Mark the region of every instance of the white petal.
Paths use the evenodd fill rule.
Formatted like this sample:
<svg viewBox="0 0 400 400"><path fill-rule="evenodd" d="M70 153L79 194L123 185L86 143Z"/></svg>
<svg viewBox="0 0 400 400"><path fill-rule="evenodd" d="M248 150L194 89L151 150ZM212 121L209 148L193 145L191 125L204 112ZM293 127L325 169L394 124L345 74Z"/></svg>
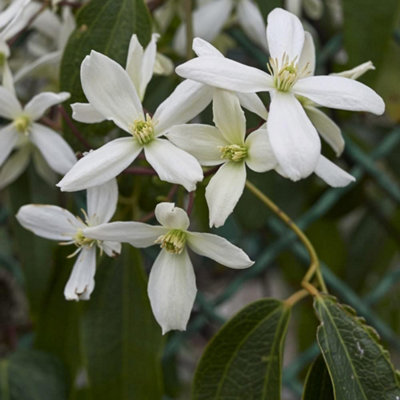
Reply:
<svg viewBox="0 0 400 400"><path fill-rule="evenodd" d="M232 0L215 0L204 5L196 9L192 14L193 32L195 37L200 37L210 42L214 40L221 31L231 12L232 6ZM173 47L176 52L181 55L184 55L186 50L186 24L181 24L176 33L173 43Z"/></svg>
<svg viewBox="0 0 400 400"><path fill-rule="evenodd" d="M187 124L183 125L176 125L170 129L167 135L167 138L178 147L191 154L203 165L207 166L220 164L225 161L221 158L221 153L220 148L230 144L229 142L225 140L218 129L213 126L197 124Z"/></svg>
<svg viewBox="0 0 400 400"><path fill-rule="evenodd" d="M236 94L242 107L256 114L265 120L268 118L268 112L265 105L263 103L256 93L244 93L236 92Z"/></svg>
<svg viewBox="0 0 400 400"><path fill-rule="evenodd" d="M74 15L69 7L63 7L61 12L62 14L62 23L59 31L59 35L57 39L57 48L62 50L64 49L71 34L75 29L76 28L76 24Z"/></svg>
<svg viewBox="0 0 400 400"><path fill-rule="evenodd" d="M298 80L293 88L293 92L306 97L318 104L324 106L337 109L360 111L368 111L381 116L385 109L385 105L382 99L376 92L360 82L350 79L337 76L314 76Z"/></svg>
<svg viewBox="0 0 400 400"><path fill-rule="evenodd" d="M209 56L224 57L222 53L220 51L207 41L202 39L198 37L195 37L193 41L193 50L196 54L196 55L200 57L203 56Z"/></svg>
<svg viewBox="0 0 400 400"><path fill-rule="evenodd" d="M166 56L162 54L157 52L156 55L154 65L154 71L153 69L154 74L163 75L169 75L173 74L175 66L171 59Z"/></svg>
<svg viewBox="0 0 400 400"><path fill-rule="evenodd" d="M82 231L84 235L91 238L100 240L125 243L129 243L133 246L139 248L148 247L154 245L157 239L162 235L168 232L164 227L158 226L154 226L139 222L111 222L87 228Z"/></svg>
<svg viewBox="0 0 400 400"><path fill-rule="evenodd" d="M213 95L213 119L216 126L227 141L231 144L243 145L246 131L246 121L244 113L240 106L239 99L234 93L218 89L215 89Z"/></svg>
<svg viewBox="0 0 400 400"><path fill-rule="evenodd" d="M149 276L148 289L148 293L153 313L164 334L173 329L180 330L185 330L193 306L197 291L193 267L186 249L180 254L171 254L164 250L161 251L154 263Z"/></svg>
<svg viewBox="0 0 400 400"><path fill-rule="evenodd" d="M302 0L304 1L304 5L303 6L307 15L312 19L317 20L321 18L323 13L323 4L321 0Z"/></svg>
<svg viewBox="0 0 400 400"><path fill-rule="evenodd" d="M40 151L32 145L32 156L34 165L36 170L40 177L50 185L53 186L56 184L59 179L58 174L53 170L51 168L45 160Z"/></svg>
<svg viewBox="0 0 400 400"><path fill-rule="evenodd" d="M107 143L98 149L89 153L77 162L58 184L62 191L76 191L103 184L116 176L126 168L137 156L141 152L142 148L134 139L129 137L125 138L119 138Z"/></svg>
<svg viewBox="0 0 400 400"><path fill-rule="evenodd" d="M290 60L299 59L304 43L304 30L300 21L296 16L280 8L276 8L268 14L267 36L270 55L272 58L276 58L280 61L285 53L288 55Z"/></svg>
<svg viewBox="0 0 400 400"><path fill-rule="evenodd" d="M269 139L266 124L263 125L263 126L249 135L246 140L245 143L248 148L248 156L246 159L246 163L248 167L254 171L259 172L264 172L275 168L277 161L272 149Z"/></svg>
<svg viewBox="0 0 400 400"><path fill-rule="evenodd" d="M155 214L156 218L160 224L167 228L173 229L177 229L186 230L189 226L190 222L187 214L182 208L176 207L174 203L168 202L163 202L156 205Z"/></svg>
<svg viewBox="0 0 400 400"><path fill-rule="evenodd" d="M173 125L185 123L197 116L200 112L204 110L211 101L212 97L212 91L207 87L197 82L186 80L177 86L171 95L160 104L155 113L153 119L157 124L155 127L155 131L158 136L166 132Z"/></svg>
<svg viewBox="0 0 400 400"><path fill-rule="evenodd" d="M0 169L0 190L9 184L15 181L22 173L26 168L29 162L30 156L31 151L30 146L24 146L13 154L4 164Z"/></svg>
<svg viewBox="0 0 400 400"><path fill-rule="evenodd" d="M21 12L26 5L31 0L13 0L15 1L11 2L7 8L2 10L0 14L0 29L4 28L7 24L11 22L17 14Z"/></svg>
<svg viewBox="0 0 400 400"><path fill-rule="evenodd" d="M3 87L0 87L0 117L3 117L7 119L13 119L22 113L22 108L19 102L13 93Z"/></svg>
<svg viewBox="0 0 400 400"><path fill-rule="evenodd" d="M140 83L142 78L141 74L142 72L143 48L138 39L137 35L133 34L130 40L129 46L126 66L126 70L135 87L138 94L139 94L139 98L142 98L140 91Z"/></svg>
<svg viewBox="0 0 400 400"><path fill-rule="evenodd" d="M211 179L206 188L206 198L209 210L209 219L210 227L214 226L217 227L222 226L225 222L227 218L233 211L243 192L246 179L246 168L244 162L227 162L221 167Z"/></svg>
<svg viewBox="0 0 400 400"><path fill-rule="evenodd" d="M321 156L318 162L315 170L315 174L317 175L322 179L328 184L333 187L343 187L356 180L355 178L337 166L325 157L321 155Z"/></svg>
<svg viewBox="0 0 400 400"><path fill-rule="evenodd" d="M89 103L75 103L70 105L73 111L72 115L73 119L80 122L87 123L96 123L101 122L105 120L104 116L100 113Z"/></svg>
<svg viewBox="0 0 400 400"><path fill-rule="evenodd" d="M253 1L247 0L242 0L238 2L237 15L239 23L249 38L251 39L267 52L268 52L268 46L265 31L266 33L266 29L263 17L257 5Z"/></svg>
<svg viewBox="0 0 400 400"><path fill-rule="evenodd" d="M324 113L315 107L309 106L304 108L306 113L317 130L322 137L332 148L338 157L343 152L345 143L340 129L335 122Z"/></svg>
<svg viewBox="0 0 400 400"><path fill-rule="evenodd" d="M185 78L194 80L212 86L228 90L247 93L251 92L268 91L273 87L273 80L271 76L265 72L260 70L237 62L226 58L204 56L195 58L180 65L176 68L176 73Z"/></svg>
<svg viewBox="0 0 400 400"><path fill-rule="evenodd" d="M240 269L247 268L254 264L243 250L234 245L224 238L214 234L206 233L188 232L188 244L191 249L198 254L212 259L225 266L236 269Z"/></svg>
<svg viewBox="0 0 400 400"><path fill-rule="evenodd" d="M344 78L356 79L361 76L365 73L370 70L375 70L375 67L371 61L367 61L367 62L361 64L357 66L352 69L340 72L341 73L333 73L329 75L339 76L346 77Z"/></svg>
<svg viewBox="0 0 400 400"><path fill-rule="evenodd" d="M10 124L0 129L0 167L6 159L7 158L18 141L19 135L15 128L13 124Z"/></svg>
<svg viewBox="0 0 400 400"><path fill-rule="evenodd" d="M64 295L67 300L89 300L91 294L95 285L94 277L96 270L96 250L95 246L90 248L83 248L80 253L73 267L72 272L64 290Z"/></svg>
<svg viewBox="0 0 400 400"><path fill-rule="evenodd" d="M136 119L143 119L143 113L141 103L135 88L127 72L117 63L106 56L97 52L92 51L90 55L85 58L81 66L81 81L83 90L88 100L95 108L100 113L107 119L111 120L122 129L128 132L130 127Z"/></svg>
<svg viewBox="0 0 400 400"><path fill-rule="evenodd" d="M110 220L116 210L118 198L118 187L116 179L114 178L109 181L101 185L92 187L87 190L87 212L91 225L96 225L107 222Z"/></svg>
<svg viewBox="0 0 400 400"><path fill-rule="evenodd" d="M298 65L298 71L302 71L306 70L307 72L305 76L310 76L314 75L315 71L315 47L314 42L312 36L309 32L305 32L305 38L303 47Z"/></svg>
<svg viewBox="0 0 400 400"><path fill-rule="evenodd" d="M302 15L301 14L301 10L302 0L285 0L285 9L286 9L290 12L298 16Z"/></svg>
<svg viewBox="0 0 400 400"><path fill-rule="evenodd" d="M26 113L34 120L37 120L41 118L47 109L66 100L70 97L70 94L66 92L57 93L47 92L42 92L31 99L29 103L25 106L24 111Z"/></svg>
<svg viewBox="0 0 400 400"><path fill-rule="evenodd" d="M147 160L156 171L161 180L182 185L189 192L194 190L197 182L201 181L203 178L203 173L199 162L191 155L175 146L167 140L157 138L145 146L144 151Z"/></svg>
<svg viewBox="0 0 400 400"><path fill-rule="evenodd" d="M272 97L267 125L268 132L271 145L278 162L286 175L291 179L296 181L311 174L314 170L320 155L321 145L317 132L309 120L302 107L296 98L289 93L275 92Z"/></svg>
<svg viewBox="0 0 400 400"><path fill-rule="evenodd" d="M140 88L139 92L140 98L143 98L148 84L150 81L153 75L157 49L157 41L160 35L156 34L152 34L152 37L143 54L143 59L141 67L141 77Z"/></svg>
<svg viewBox="0 0 400 400"><path fill-rule="evenodd" d="M66 210L57 206L49 205L31 204L29 205L25 205L20 208L16 216L17 219L22 226L39 236L49 239L61 241L66 241L73 238L80 226L79 222L76 217Z"/></svg>
<svg viewBox="0 0 400 400"><path fill-rule="evenodd" d="M12 93L14 93L15 95L14 79L7 60L4 60L3 70L2 83L3 86Z"/></svg>
<svg viewBox="0 0 400 400"><path fill-rule="evenodd" d="M38 148L46 161L52 169L62 175L69 171L76 162L76 158L74 152L63 138L57 133L44 125L33 123L30 134L32 141Z"/></svg>
<svg viewBox="0 0 400 400"><path fill-rule="evenodd" d="M117 242L107 241L103 241L105 242L102 242L101 246L105 253L110 257L115 257L115 256L120 254L121 252L121 243Z"/></svg>

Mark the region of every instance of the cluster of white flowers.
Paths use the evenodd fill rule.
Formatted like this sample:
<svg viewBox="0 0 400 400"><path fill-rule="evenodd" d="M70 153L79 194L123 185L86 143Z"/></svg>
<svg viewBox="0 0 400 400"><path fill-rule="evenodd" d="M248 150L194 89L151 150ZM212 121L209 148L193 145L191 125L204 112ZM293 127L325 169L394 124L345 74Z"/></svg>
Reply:
<svg viewBox="0 0 400 400"><path fill-rule="evenodd" d="M267 73L226 58L205 39L195 38L193 48L198 57L176 67L177 74L187 79L178 85L171 95L161 103L152 115L141 106L147 87L154 73L166 73L172 63L156 53L158 35L154 34L144 50L135 34L131 39L125 69L106 55L93 51L83 61L81 67L81 83L88 102L72 104L74 120L90 124L110 120L128 135L110 141L77 160L72 150L59 134L39 122L47 109L68 99L69 93L39 93L23 108L15 95L12 76L7 63L3 62L3 85L0 89L0 116L13 121L0 129L0 188L15 180L27 166L31 153L40 175L50 182L49 169L64 176L56 185L63 191L87 190L87 210L82 219L57 206L47 205L25 205L18 211L17 218L22 225L39 236L75 245L76 249L71 255L79 254L65 289L66 299L88 299L94 288L97 248L111 256L119 254L124 241L138 248L159 245L161 250L152 268L149 279L148 292L154 314L164 333L172 329L185 329L196 295L196 281L187 248L231 268L246 268L254 264L242 250L217 235L187 231L190 221L186 212L170 202L159 203L154 212L160 227L139 222L109 222L117 208L118 186L115 178L131 164L143 150L145 158L161 180L182 186L191 193L204 178L202 166L216 170L206 188L210 227L221 227L233 211L243 192L246 180L246 167L259 173L274 170L284 177L297 181L315 173L331 186L340 187L348 184L355 179L322 155L319 134L340 156L344 147L344 141L337 125L317 107L322 106L381 114L384 110L384 102L374 91L354 79L370 68L370 63L341 75L315 76L315 51L312 36L305 31L298 17L282 9L275 9L269 14L266 39L264 23L255 4L250 0L218 0L201 6L194 14L194 32L200 34L203 27L210 41L220 31L234 6L238 8L238 20L247 34L271 55ZM59 22L57 42L51 57L40 52L34 67L59 60L66 42L66 36L74 27L72 13L62 12L64 24ZM11 24L31 4L29 0L16 0L0 16L0 29ZM212 102L214 126L190 122ZM246 118L242 107L261 117L260 127L248 134ZM178 51L185 45L184 27L179 27L174 43ZM271 99L269 111L255 92L269 91ZM25 67L16 75L21 78L33 70ZM207 27L200 24L205 15L209 16ZM9 48L3 46L4 61L9 54ZM224 10L222 19L214 7Z"/></svg>

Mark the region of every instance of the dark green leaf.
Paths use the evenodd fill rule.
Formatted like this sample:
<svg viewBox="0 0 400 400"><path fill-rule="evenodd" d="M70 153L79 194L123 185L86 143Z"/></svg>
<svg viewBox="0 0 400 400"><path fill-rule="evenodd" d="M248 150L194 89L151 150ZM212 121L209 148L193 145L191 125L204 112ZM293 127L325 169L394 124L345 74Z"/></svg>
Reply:
<svg viewBox="0 0 400 400"><path fill-rule="evenodd" d="M98 268L96 275L96 286L91 299L86 305L83 315L83 348L87 362L88 375L93 399L100 400L116 400L137 399L156 400L162 398L161 355L163 342L160 327L156 324L151 311L146 289L146 280L141 263L140 252L131 248L124 248L119 260L115 261L106 260Z"/></svg>
<svg viewBox="0 0 400 400"><path fill-rule="evenodd" d="M42 400L46 399L57 400L67 400L67 387L65 383L63 369L57 359L45 353L37 351L19 351L11 355L8 359L0 361L0 400Z"/></svg>
<svg viewBox="0 0 400 400"><path fill-rule="evenodd" d="M211 341L201 359L195 375L193 398L198 399L210 400L235 399L280 400L282 357L283 345L287 327L290 311L281 301L273 299L263 299L247 306L226 323Z"/></svg>
<svg viewBox="0 0 400 400"><path fill-rule="evenodd" d="M264 18L266 21L268 13L277 7L283 7L283 0L267 0L269 1L263 0L256 0L256 4L257 3Z"/></svg>
<svg viewBox="0 0 400 400"><path fill-rule="evenodd" d="M314 306L321 323L318 329L317 336L320 347L331 376L336 400L397 400L400 396L400 388L388 354L379 343L379 339L374 329L366 325L364 320L356 316L354 311L350 307L338 304L332 296L318 296L315 300Z"/></svg>
<svg viewBox="0 0 400 400"><path fill-rule="evenodd" d="M321 354L312 364L309 370L306 378L302 400L334 400L334 396L332 384L331 379L324 360Z"/></svg>

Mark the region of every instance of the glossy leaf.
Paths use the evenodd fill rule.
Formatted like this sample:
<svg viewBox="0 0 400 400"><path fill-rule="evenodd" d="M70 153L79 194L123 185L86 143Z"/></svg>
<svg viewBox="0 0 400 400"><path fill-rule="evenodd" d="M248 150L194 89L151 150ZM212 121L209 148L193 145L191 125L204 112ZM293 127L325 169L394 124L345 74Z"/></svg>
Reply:
<svg viewBox="0 0 400 400"><path fill-rule="evenodd" d="M163 342L160 327L156 324L151 311L146 289L146 280L142 266L140 254L137 250L127 247L122 249L122 254L118 260L105 259L99 266L96 273L96 285L90 300L85 306L83 313L83 349L87 363L88 376L91 387L92 398L99 400L114 400L137 399L156 400L162 398L161 369L160 362Z"/></svg>
<svg viewBox="0 0 400 400"><path fill-rule="evenodd" d="M321 324L318 329L317 334L318 342L331 376L336 400L397 400L400 396L400 386L386 350L380 345L378 336L374 329L368 326L363 319L356 316L354 310L347 306L338 304L336 298L326 296L318 296L315 300L314 306Z"/></svg>
<svg viewBox="0 0 400 400"><path fill-rule="evenodd" d="M324 360L321 354L313 363L310 368L307 374L304 386L304 390L302 400L335 400L333 390L331 379Z"/></svg>
<svg viewBox="0 0 400 400"><path fill-rule="evenodd" d="M193 398L197 400L251 399L280 400L282 359L283 347L290 311L281 301L274 299L263 299L248 305L225 324L208 345L201 359L196 372L194 383Z"/></svg>

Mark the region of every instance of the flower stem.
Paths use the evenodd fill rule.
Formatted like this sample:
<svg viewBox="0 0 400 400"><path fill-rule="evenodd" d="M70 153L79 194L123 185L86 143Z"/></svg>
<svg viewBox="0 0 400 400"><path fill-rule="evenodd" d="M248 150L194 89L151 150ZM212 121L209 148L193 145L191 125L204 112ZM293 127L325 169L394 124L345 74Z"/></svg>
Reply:
<svg viewBox="0 0 400 400"><path fill-rule="evenodd" d="M311 293L305 289L301 289L293 294L283 302L288 306L291 307L301 300L306 297Z"/></svg>
<svg viewBox="0 0 400 400"><path fill-rule="evenodd" d="M310 280L311 280L315 274L323 292L328 292L320 270L320 266L318 257L315 250L313 246L307 237L301 229L291 220L289 216L282 211L276 204L257 188L257 187L247 180L246 183L246 187L260 200L278 216L297 236L303 244L307 250L309 254L310 260L310 265L302 281L302 286L309 285Z"/></svg>
<svg viewBox="0 0 400 400"><path fill-rule="evenodd" d="M192 46L193 36L193 29L192 8L192 0L185 0L185 11L186 33L186 57L189 61L193 56Z"/></svg>

